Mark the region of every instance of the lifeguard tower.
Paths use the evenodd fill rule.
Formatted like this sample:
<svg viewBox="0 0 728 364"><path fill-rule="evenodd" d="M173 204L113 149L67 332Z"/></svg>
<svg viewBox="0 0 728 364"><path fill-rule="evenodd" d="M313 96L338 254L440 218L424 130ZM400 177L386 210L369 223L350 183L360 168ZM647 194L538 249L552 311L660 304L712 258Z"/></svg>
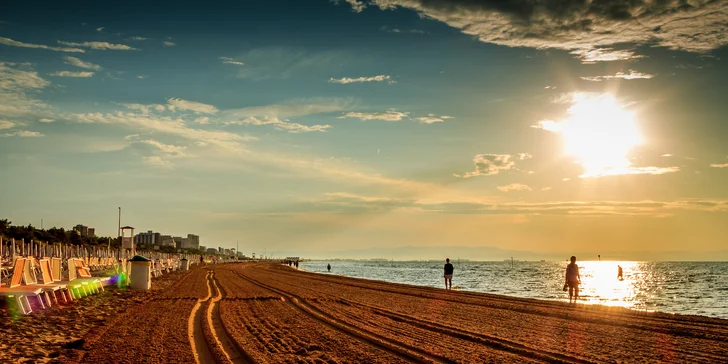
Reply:
<svg viewBox="0 0 728 364"><path fill-rule="evenodd" d="M134 240L134 228L130 226L125 226L120 228L121 234L121 246L122 252L127 253L127 257L134 256L136 254ZM127 236L127 231L129 231L129 236Z"/></svg>

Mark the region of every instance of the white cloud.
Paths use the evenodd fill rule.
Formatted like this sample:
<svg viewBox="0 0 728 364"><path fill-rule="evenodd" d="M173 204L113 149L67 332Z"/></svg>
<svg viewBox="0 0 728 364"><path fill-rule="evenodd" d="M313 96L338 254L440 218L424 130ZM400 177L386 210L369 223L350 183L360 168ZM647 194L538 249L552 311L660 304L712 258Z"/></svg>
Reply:
<svg viewBox="0 0 728 364"><path fill-rule="evenodd" d="M127 45L121 44L114 44L106 42L96 42L98 41L76 43L72 42L58 41L59 44L68 46L88 48L96 50L140 50Z"/></svg>
<svg viewBox="0 0 728 364"><path fill-rule="evenodd" d="M121 104L126 108L139 111L143 114L146 115L153 111L162 112L167 110L167 106L159 104L140 104L135 103L131 104Z"/></svg>
<svg viewBox="0 0 728 364"><path fill-rule="evenodd" d="M533 158L533 156L531 154L527 153L518 153L517 155L517 159L520 160L524 160Z"/></svg>
<svg viewBox="0 0 728 364"><path fill-rule="evenodd" d="M725 29L728 19L724 1L705 0L677 1L647 1L625 2L586 1L565 3L558 0L531 1L513 0L509 1L495 0L371 0L371 4L385 10L392 10L400 7L413 10L424 18L438 20L477 38L483 42L516 47L528 47L541 49L552 48L571 50L588 49L626 43L651 43L668 48L697 52L704 52L718 48L728 43L728 35Z"/></svg>
<svg viewBox="0 0 728 364"><path fill-rule="evenodd" d="M41 133L33 131L28 131L24 130L22 131L18 131L10 133L3 134L4 137L11 137L15 136L20 137L40 137L45 136Z"/></svg>
<svg viewBox="0 0 728 364"><path fill-rule="evenodd" d="M560 123L550 120L542 120L535 124L530 126L533 128L541 129L552 132L557 133L561 131L562 127Z"/></svg>
<svg viewBox="0 0 728 364"><path fill-rule="evenodd" d="M251 50L240 57L245 59L245 67L239 67L237 71L237 77L257 81L273 78L278 79L286 79L302 73L319 72L329 72L332 67L338 67L351 58L351 54L341 51L321 51L315 52L299 47L265 47Z"/></svg>
<svg viewBox="0 0 728 364"><path fill-rule="evenodd" d="M5 129L9 129L15 126L16 124L10 121L6 120L0 119L0 130Z"/></svg>
<svg viewBox="0 0 728 364"><path fill-rule="evenodd" d="M348 109L353 105L353 101L349 99L337 98L310 98L306 99L299 99L287 101L283 103L226 110L222 112L225 120L230 121L239 120L250 116L259 117L275 117L284 118L324 113L337 112Z"/></svg>
<svg viewBox="0 0 728 364"><path fill-rule="evenodd" d="M728 163L724 163L726 164L710 164L710 167L715 168L728 168Z"/></svg>
<svg viewBox="0 0 728 364"><path fill-rule="evenodd" d="M498 186L497 189L504 192L517 191L528 191L533 190L528 186L523 184L517 183L513 183L506 185L502 186Z"/></svg>
<svg viewBox="0 0 728 364"><path fill-rule="evenodd" d="M175 43L167 41L164 41L163 44L163 46L168 47L172 47L176 45Z"/></svg>
<svg viewBox="0 0 728 364"><path fill-rule="evenodd" d="M616 50L609 48L584 48L575 50L569 53L575 55L585 64L593 64L598 62L621 61L625 61L642 58L645 56L635 55L632 51L626 50Z"/></svg>
<svg viewBox="0 0 728 364"><path fill-rule="evenodd" d="M367 113L357 112L349 112L339 117L339 119L348 118L357 118L363 120L375 120L396 121L400 121L405 118L409 118L409 112L401 112L393 110L382 112Z"/></svg>
<svg viewBox="0 0 728 364"><path fill-rule="evenodd" d="M14 117L33 118L46 117L49 106L33 97L34 93L50 85L50 82L37 75L37 72L30 70L28 65L4 62L0 62L0 114L4 117Z"/></svg>
<svg viewBox="0 0 728 364"><path fill-rule="evenodd" d="M513 169L515 168L515 163L511 155L505 154L478 154L472 159L475 166L475 171L465 173L461 178L469 178L477 176L490 175L495 175L500 173L501 171Z"/></svg>
<svg viewBox="0 0 728 364"><path fill-rule="evenodd" d="M149 39L147 38L138 36L134 36L129 39L133 40L138 41L143 41Z"/></svg>
<svg viewBox="0 0 728 364"><path fill-rule="evenodd" d="M86 71L79 72L71 71L58 71L53 73L51 73L47 74L51 76L61 77L65 77L86 78L94 76L94 72Z"/></svg>
<svg viewBox="0 0 728 364"><path fill-rule="evenodd" d="M96 28L97 33L98 32L102 32L105 28L106 27L98 27L100 28Z"/></svg>
<svg viewBox="0 0 728 364"><path fill-rule="evenodd" d="M16 41L9 38L0 37L0 44L17 47L29 48L44 49L61 52L76 53L84 53L83 49L76 48L54 47L50 46L27 43Z"/></svg>
<svg viewBox="0 0 728 364"><path fill-rule="evenodd" d="M413 119L421 122L419 123L428 124L436 123L440 122L444 122L445 121L441 118L440 118L433 116L424 116L426 117L421 117L415 118Z"/></svg>
<svg viewBox="0 0 728 364"><path fill-rule="evenodd" d="M219 59L223 61L221 62L224 64L241 65L240 66L244 65L244 63L240 61L234 60L233 58L229 57L219 57Z"/></svg>
<svg viewBox="0 0 728 364"><path fill-rule="evenodd" d="M375 76L369 77L347 78L343 78L339 79L330 78L328 82L332 83L347 84L351 83L374 82L380 82L389 81L390 84L394 82L389 75L379 75Z"/></svg>
<svg viewBox="0 0 728 364"><path fill-rule="evenodd" d="M631 167L605 168L592 173L586 173L579 176L581 178L595 178L608 176L627 175L637 175L641 174L658 175L669 173L680 172L680 167L659 167L653 166L639 167L629 166Z"/></svg>
<svg viewBox="0 0 728 364"><path fill-rule="evenodd" d="M193 111L199 113L216 114L219 110L215 106L193 101L189 101L177 98L171 98L167 100L168 104L180 109Z"/></svg>
<svg viewBox="0 0 728 364"><path fill-rule="evenodd" d="M204 125L210 124L210 118L208 117L199 117L193 120L193 122L197 124Z"/></svg>
<svg viewBox="0 0 728 364"><path fill-rule="evenodd" d="M359 13L363 11L367 6L365 2L363 0L331 0L332 3L338 4L342 1L348 3L352 7L352 11Z"/></svg>
<svg viewBox="0 0 728 364"><path fill-rule="evenodd" d="M324 132L332 126L328 125L315 125L309 126L297 123L292 123L287 120L282 120L276 117L268 117L261 119L254 117L249 117L242 120L225 122L229 125L235 124L240 125L270 125L278 129L292 133L297 133L312 132L316 131L320 132Z"/></svg>
<svg viewBox="0 0 728 364"><path fill-rule="evenodd" d="M618 72L614 75L610 75L587 77L579 77L584 80L597 82L605 80L616 79L623 79L627 80L640 79L650 79L654 77L654 75L641 73L630 69L629 73Z"/></svg>
<svg viewBox="0 0 728 364"><path fill-rule="evenodd" d="M159 150L162 153L176 156L181 157L188 156L185 152L187 148L183 146L178 146L169 144L165 144L155 140L150 139L148 140L142 140L137 142L152 146Z"/></svg>
<svg viewBox="0 0 728 364"><path fill-rule="evenodd" d="M138 79L145 79L149 77L145 75L144 75L139 75L135 77Z"/></svg>
<svg viewBox="0 0 728 364"><path fill-rule="evenodd" d="M102 69L102 67L98 65L88 62L83 61L78 58L70 56L65 56L64 59L66 64L81 68L90 69L96 71L98 71Z"/></svg>
<svg viewBox="0 0 728 364"><path fill-rule="evenodd" d="M55 119L47 118L41 118L37 121L44 123L51 123L55 121Z"/></svg>

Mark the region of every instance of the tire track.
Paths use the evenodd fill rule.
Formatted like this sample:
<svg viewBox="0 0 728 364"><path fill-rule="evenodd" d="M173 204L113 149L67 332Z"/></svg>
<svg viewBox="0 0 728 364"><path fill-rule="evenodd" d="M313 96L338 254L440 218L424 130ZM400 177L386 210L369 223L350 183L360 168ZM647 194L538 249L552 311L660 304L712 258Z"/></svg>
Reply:
<svg viewBox="0 0 728 364"><path fill-rule="evenodd" d="M347 323L335 318L313 306L296 296L267 285L256 280L248 277L238 271L232 271L238 276L258 286L281 296L286 303L292 306L301 312L335 330L343 333L369 345L374 346L406 361L417 363L429 362L433 363L452 362L449 359L429 353L420 349L400 342L392 343L390 339L374 333L355 327Z"/></svg>
<svg viewBox="0 0 728 364"><path fill-rule="evenodd" d="M220 315L218 302L224 297L222 291L219 287L213 270L208 269L206 276L208 293L206 297L198 299L188 319L188 335L193 353L197 364L211 364L220 362L216 359L221 351L228 363L241 364L254 363L255 361L231 339L229 333L225 327Z"/></svg>
<svg viewBox="0 0 728 364"><path fill-rule="evenodd" d="M336 302L346 302L350 305L356 304L382 316L397 322L408 322L414 326L436 332L446 331L452 336L472 342L475 342L501 350L540 360L574 362L589 362L594 359L574 357L553 351L541 350L513 340L490 335L486 335L426 320L422 321L407 315L357 301L347 300L318 289L299 285L292 286L298 289L308 290L317 294L333 298ZM466 305L479 307L496 308L501 310L521 312L520 310L506 309L501 307L479 304L475 302L463 302L455 299L426 296L398 291L388 287L388 289L377 289L375 283L368 286L358 282L349 284L349 280L341 279L333 282L323 278L309 278L321 282L326 284L343 285L374 290L379 292L384 291L422 299L440 299ZM684 349L678 346L671 349L672 352L684 355L687 358L712 361L724 361L727 357L722 353L703 350L698 348ZM707 337L675 332L676 329L657 330L653 327L645 326L655 322L651 320L644 320L649 322L637 326L640 330L693 338L721 341L721 337ZM264 268L269 277L276 275L287 277L296 277L298 272L289 272L284 269L276 269L269 266ZM634 329L633 325L609 323L587 318L575 321L606 324L608 326L626 327ZM539 358L525 352L534 351L551 358ZM276 282L286 285L291 285L287 279L280 279ZM647 346L653 344L647 339L639 340ZM587 335L593 335L592 331L578 330ZM532 315L541 316L541 313L525 312ZM311 272L304 277L298 276L297 278L308 279ZM666 321L658 318L654 321ZM423 322L427 325L418 325ZM573 316L569 320L575 320ZM519 330L515 326L513 330ZM553 315L542 315L558 317ZM383 285L380 281L378 285Z"/></svg>

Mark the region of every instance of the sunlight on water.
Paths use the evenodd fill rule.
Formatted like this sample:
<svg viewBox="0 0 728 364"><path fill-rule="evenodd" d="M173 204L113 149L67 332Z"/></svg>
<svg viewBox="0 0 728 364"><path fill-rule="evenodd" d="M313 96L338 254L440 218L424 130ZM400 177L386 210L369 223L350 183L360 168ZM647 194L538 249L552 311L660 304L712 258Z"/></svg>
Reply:
<svg viewBox="0 0 728 364"><path fill-rule="evenodd" d="M728 262L644 262L622 261L577 261L582 279L579 303L624 307L637 310L700 315L728 318ZM565 279L565 269L568 262L517 262L455 262L454 288L463 290L549 300L568 301L568 294L562 290ZM301 263L301 268L309 271L326 273L326 264L331 262L333 274L440 288L444 286L442 271L444 262L422 261L401 262L381 261L317 261ZM618 279L618 266L623 267L623 280Z"/></svg>

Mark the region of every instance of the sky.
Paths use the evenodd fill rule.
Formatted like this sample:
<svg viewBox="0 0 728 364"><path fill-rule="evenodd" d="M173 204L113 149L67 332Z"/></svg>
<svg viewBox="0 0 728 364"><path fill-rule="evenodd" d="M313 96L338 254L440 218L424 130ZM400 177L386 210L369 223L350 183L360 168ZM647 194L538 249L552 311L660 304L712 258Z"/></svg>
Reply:
<svg viewBox="0 0 728 364"><path fill-rule="evenodd" d="M564 259L574 253L585 259L704 260L728 260L728 119L728 7L724 0L578 1L370 0L238 1L234 2L76 2L72 4L5 1L0 6L0 214L16 224L69 228L79 223L94 227L99 235L116 236L118 207L122 208L122 225L174 235L199 234L202 246L235 248L238 243L242 252L282 256L358 258L437 259L447 256L485 260L515 259Z"/></svg>

